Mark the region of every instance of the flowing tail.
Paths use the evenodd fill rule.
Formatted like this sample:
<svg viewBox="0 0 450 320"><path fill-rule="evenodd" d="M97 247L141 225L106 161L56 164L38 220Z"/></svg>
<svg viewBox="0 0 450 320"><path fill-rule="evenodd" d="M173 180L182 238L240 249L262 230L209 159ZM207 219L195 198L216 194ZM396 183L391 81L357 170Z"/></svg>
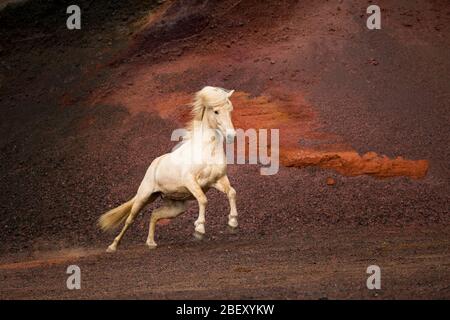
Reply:
<svg viewBox="0 0 450 320"><path fill-rule="evenodd" d="M101 229L105 231L118 227L121 223L125 221L130 214L132 206L136 198L136 196L127 202L105 213L99 218L98 223Z"/></svg>

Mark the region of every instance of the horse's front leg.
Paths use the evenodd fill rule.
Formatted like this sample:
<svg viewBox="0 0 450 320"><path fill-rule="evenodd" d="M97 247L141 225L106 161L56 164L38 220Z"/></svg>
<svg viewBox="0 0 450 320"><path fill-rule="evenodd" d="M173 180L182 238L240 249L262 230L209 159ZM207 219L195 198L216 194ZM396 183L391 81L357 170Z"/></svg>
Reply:
<svg viewBox="0 0 450 320"><path fill-rule="evenodd" d="M238 225L237 217L238 215L236 205L236 192L235 190L230 184L228 177L226 175L222 177L222 178L218 180L214 186L216 189L226 194L228 198L230 206L230 213L228 217L228 225L232 228L236 228Z"/></svg>
<svg viewBox="0 0 450 320"><path fill-rule="evenodd" d="M191 193L196 199L198 203L199 207L199 213L198 218L195 222L194 224L195 228L195 232L200 235L206 234L205 233L205 214L206 210L207 200L206 196L201 188L197 182L194 178L191 178L186 185L186 186Z"/></svg>

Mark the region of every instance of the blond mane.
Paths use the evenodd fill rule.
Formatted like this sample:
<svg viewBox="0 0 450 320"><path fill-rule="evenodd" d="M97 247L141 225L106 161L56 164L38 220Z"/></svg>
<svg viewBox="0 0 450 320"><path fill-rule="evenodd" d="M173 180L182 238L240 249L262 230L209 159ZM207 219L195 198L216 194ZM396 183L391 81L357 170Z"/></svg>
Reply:
<svg viewBox="0 0 450 320"><path fill-rule="evenodd" d="M195 123L201 122L203 118L205 112L207 108L215 108L225 106L229 101L228 97L235 91L233 90L228 90L218 87L206 86L195 94L194 102L193 100L192 105L192 109L191 111L192 119L187 123L186 128L187 132L183 139L184 140L189 139L194 128Z"/></svg>

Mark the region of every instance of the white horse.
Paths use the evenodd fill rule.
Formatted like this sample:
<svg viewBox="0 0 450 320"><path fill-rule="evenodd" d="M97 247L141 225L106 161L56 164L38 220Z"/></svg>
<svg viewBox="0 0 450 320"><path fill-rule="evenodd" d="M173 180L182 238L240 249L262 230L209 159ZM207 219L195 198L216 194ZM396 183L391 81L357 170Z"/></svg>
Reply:
<svg viewBox="0 0 450 320"><path fill-rule="evenodd" d="M192 110L193 118L188 131L179 147L172 152L156 158L149 167L138 189L137 193L132 199L116 208L109 211L100 217L99 224L103 230L111 229L126 221L121 231L108 248L106 252L114 252L126 231L132 223L139 212L144 206L161 196L163 200L163 206L154 210L151 216L148 237L146 243L148 247L155 248L154 234L157 221L164 218L174 218L186 210L188 200L197 200L199 207L198 219L194 222L195 234L202 236L205 232L205 213L207 201L205 194L210 187L214 187L227 195L230 206L230 212L228 218L228 225L232 228L238 227L235 189L231 186L226 173L226 158L223 146L223 137L226 137L227 143L232 143L236 134L231 119L231 113L233 106L229 99L233 92L219 88L206 86L196 94Z"/></svg>

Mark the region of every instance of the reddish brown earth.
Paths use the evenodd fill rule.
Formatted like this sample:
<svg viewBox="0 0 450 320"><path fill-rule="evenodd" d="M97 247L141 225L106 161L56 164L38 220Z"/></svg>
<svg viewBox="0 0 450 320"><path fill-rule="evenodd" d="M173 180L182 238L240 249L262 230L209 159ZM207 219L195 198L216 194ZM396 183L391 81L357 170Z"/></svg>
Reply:
<svg viewBox="0 0 450 320"><path fill-rule="evenodd" d="M450 67L448 57L450 11L445 1L382 1L382 30L368 31L365 25L367 3L355 2L247 1L172 1L123 4L104 1L78 1L83 13L82 31L65 30L65 6L60 3L33 0L0 10L0 70L1 143L0 244L0 298L450 298L449 211L449 99ZM99 214L131 198L152 159L172 149L171 132L189 120L189 103L193 93L206 84L237 90L233 97L235 126L241 128L280 128L280 173L261 177L258 165L230 165L228 174L237 191L240 229L232 235L226 229L227 200L217 192L208 193L207 237L199 243L191 237L196 211L196 203L181 217L157 227L158 250L148 251L144 245L148 224L147 214L135 222L115 256L103 252L114 235L101 233L95 224ZM82 290L73 292L65 289L66 267L74 263L82 268ZM366 269L371 263L382 267L382 290L374 292L365 288Z"/></svg>

